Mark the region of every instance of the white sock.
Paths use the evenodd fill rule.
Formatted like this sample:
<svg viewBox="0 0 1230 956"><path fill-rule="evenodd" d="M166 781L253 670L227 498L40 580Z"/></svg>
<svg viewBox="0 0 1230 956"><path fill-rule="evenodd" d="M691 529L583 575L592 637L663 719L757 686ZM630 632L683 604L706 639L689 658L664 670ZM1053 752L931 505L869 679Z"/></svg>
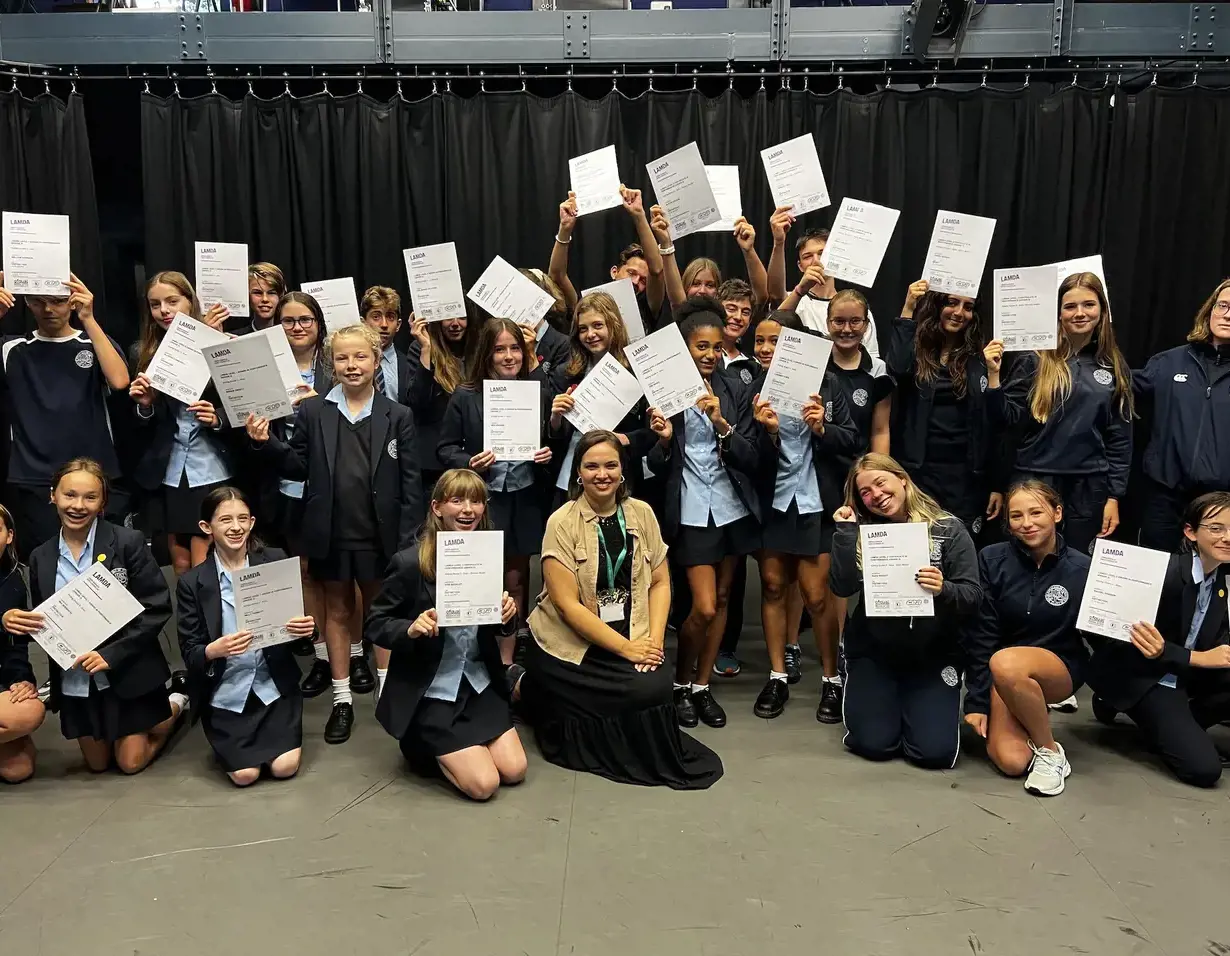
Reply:
<svg viewBox="0 0 1230 956"><path fill-rule="evenodd" d="M182 693L177 692L169 694L168 701L173 707L178 703L181 713L187 710L189 702L187 696Z"/></svg>
<svg viewBox="0 0 1230 956"><path fill-rule="evenodd" d="M328 651L327 646L323 640L313 644L315 659L328 663Z"/></svg>
<svg viewBox="0 0 1230 956"><path fill-rule="evenodd" d="M694 683L691 686L692 693L695 694L703 692L709 692L709 687L707 683L703 685Z"/></svg>
<svg viewBox="0 0 1230 956"><path fill-rule="evenodd" d="M361 639L360 641L350 643L350 658L363 657L363 644Z"/></svg>
<svg viewBox="0 0 1230 956"><path fill-rule="evenodd" d="M840 675L830 677L825 675L822 679L824 683L832 684L838 687L842 687L842 679Z"/></svg>
<svg viewBox="0 0 1230 956"><path fill-rule="evenodd" d="M339 679L333 679L332 684L333 702L335 706L342 703L353 704L353 699L350 687L350 678Z"/></svg>
<svg viewBox="0 0 1230 956"><path fill-rule="evenodd" d="M777 680L788 680L788 674L784 672L770 671L770 679Z"/></svg>
<svg viewBox="0 0 1230 956"><path fill-rule="evenodd" d="M383 690L387 673L387 668L381 668L377 667L375 671L376 681L376 696L379 697Z"/></svg>
<svg viewBox="0 0 1230 956"><path fill-rule="evenodd" d="M673 689L677 691L680 690L685 690L689 689L690 685L685 683L683 684L677 683L673 683Z"/></svg>

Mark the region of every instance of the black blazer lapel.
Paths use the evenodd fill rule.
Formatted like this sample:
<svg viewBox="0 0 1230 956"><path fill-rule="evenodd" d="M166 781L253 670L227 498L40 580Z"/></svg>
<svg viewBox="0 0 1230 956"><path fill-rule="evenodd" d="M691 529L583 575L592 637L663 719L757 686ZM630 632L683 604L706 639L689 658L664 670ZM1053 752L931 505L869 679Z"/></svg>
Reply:
<svg viewBox="0 0 1230 956"><path fill-rule="evenodd" d="M335 459L341 413L337 405L329 401L323 401L320 407L320 426L327 464L327 468L330 478L335 472Z"/></svg>
<svg viewBox="0 0 1230 956"><path fill-rule="evenodd" d="M37 569L37 584L40 598L45 601L54 594L58 559L58 534L56 539L52 539L45 550L46 560L39 562Z"/></svg>
<svg viewBox="0 0 1230 956"><path fill-rule="evenodd" d="M385 396L377 395L374 400L371 417L371 432L370 475L374 477L378 467L385 456L385 448L390 425L391 402Z"/></svg>
<svg viewBox="0 0 1230 956"><path fill-rule="evenodd" d="M1223 643L1221 637L1226 630L1228 617L1226 565L1221 565L1214 573L1215 581L1208 608L1195 644L1195 649L1206 650L1217 646Z"/></svg>
<svg viewBox="0 0 1230 956"><path fill-rule="evenodd" d="M221 638L222 618L222 605L220 592L219 567L215 554L211 551L198 578L198 596L211 641Z"/></svg>

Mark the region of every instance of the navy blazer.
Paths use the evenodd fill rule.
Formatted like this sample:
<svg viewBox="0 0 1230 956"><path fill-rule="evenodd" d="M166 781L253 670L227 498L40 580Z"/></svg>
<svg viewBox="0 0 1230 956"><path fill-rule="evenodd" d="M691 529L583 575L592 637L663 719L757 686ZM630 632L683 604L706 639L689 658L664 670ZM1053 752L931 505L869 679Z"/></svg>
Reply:
<svg viewBox="0 0 1230 956"><path fill-rule="evenodd" d="M268 442L257 446L284 479L307 482L304 499L306 517L302 531L304 556L324 560L332 550L333 485L341 412L338 406L319 395L300 403L290 441L283 441L271 432ZM415 457L413 417L409 409L388 400L383 394L375 393L371 413L371 492L383 550L389 556L412 543L425 511L419 466Z"/></svg>
<svg viewBox="0 0 1230 956"><path fill-rule="evenodd" d="M710 385L713 393L719 400L722 418L734 429L724 448L719 447L719 456L740 500L759 523L763 520L762 506L758 490L768 469L776 469L778 447L772 437L754 420L752 412L752 392L737 381L719 372L711 376ZM661 525L665 539L670 542L677 536L681 523L681 496L684 465L685 409L671 418L673 431L669 452L658 440L645 458L654 475L666 475L666 494Z"/></svg>
<svg viewBox="0 0 1230 956"><path fill-rule="evenodd" d="M163 688L171 675L159 638L172 613L171 596L166 581L141 532L113 524L100 518L96 522L93 556L96 562L102 562L145 608L135 619L95 649L110 666L105 675L114 693L122 699L133 699ZM33 550L30 560L31 607L37 607L54 594L59 553L59 533ZM62 670L54 661L50 661L51 695L49 706L53 711L59 707Z"/></svg>
<svg viewBox="0 0 1230 956"><path fill-rule="evenodd" d="M1193 668L1190 664L1191 652L1184 646L1195 614L1199 588L1192 576L1192 553L1186 552L1172 555L1166 572L1155 625L1166 641L1161 656L1149 660L1128 642L1088 635L1090 641L1097 645L1089 666L1087 682L1094 692L1118 711L1125 712L1135 705L1168 673L1176 674L1178 686L1195 697L1214 689L1230 691L1230 674L1224 670ZM1227 614L1226 581L1228 565L1221 565L1212 572L1216 581L1210 602L1193 650L1207 650L1230 643Z"/></svg>
<svg viewBox="0 0 1230 956"><path fill-rule="evenodd" d="M435 583L423 578L419 570L418 547L413 546L394 555L380 591L365 618L364 636L374 644L392 651L384 687L376 708L376 718L390 735L400 740L404 737L419 704L437 673L443 653L445 642L443 636L410 638L407 630L420 614L435 607ZM507 669L501 659L498 639L504 628L499 625L485 625L478 628L478 640L481 659L487 668L494 690L502 697L507 697L504 675Z"/></svg>
<svg viewBox="0 0 1230 956"><path fill-rule="evenodd" d="M0 628L0 692L13 685L25 682L35 683L35 674L29 662L28 646L30 638L25 635L11 634ZM10 609L27 609L29 605L26 582L19 567L14 567L0 583L0 617Z"/></svg>
<svg viewBox="0 0 1230 956"><path fill-rule="evenodd" d="M424 470L443 471L448 467L440 461L437 450L442 422L451 396L436 380L433 368L425 368L419 358L421 352L416 341L412 350L413 356L406 402L413 412L416 431L416 456Z"/></svg>
<svg viewBox="0 0 1230 956"><path fill-rule="evenodd" d="M179 644L188 675L188 686L193 718L199 717L202 706L208 704L228 665L228 659L207 660L205 654L206 646L222 636L222 605L218 566L213 549L205 561L180 577L176 591L176 619ZM299 694L300 669L288 642L262 649L270 674L280 694L287 697ZM249 565L253 567L283 559L287 556L275 548L248 551Z"/></svg>
<svg viewBox="0 0 1230 956"><path fill-rule="evenodd" d="M419 359L421 348L417 340L411 338L409 353L394 345L398 380L396 402L404 406L409 406L411 385L415 372L416 367L422 367ZM383 351L379 357L383 358Z"/></svg>
<svg viewBox="0 0 1230 956"><path fill-rule="evenodd" d="M471 458L483 452L483 391L462 385L458 387L449 400L441 426L437 454L443 468L469 468ZM541 447L547 447L546 435L552 396L548 382L538 379L542 394L540 406L542 417L540 436ZM535 488L544 494L549 486L556 468L553 451L552 461L544 465L535 465Z"/></svg>
<svg viewBox="0 0 1230 956"><path fill-rule="evenodd" d="M242 478L238 483L243 487L254 487L258 489L259 501L258 519L265 525L271 526L270 517L281 513L279 501L279 476L262 467L260 459L248 445L244 449L246 454L241 457ZM313 390L319 395L327 394L333 388L332 367L324 361L323 356L318 356L314 366ZM270 432L283 442L287 440L288 426L294 422L293 416L270 421Z"/></svg>

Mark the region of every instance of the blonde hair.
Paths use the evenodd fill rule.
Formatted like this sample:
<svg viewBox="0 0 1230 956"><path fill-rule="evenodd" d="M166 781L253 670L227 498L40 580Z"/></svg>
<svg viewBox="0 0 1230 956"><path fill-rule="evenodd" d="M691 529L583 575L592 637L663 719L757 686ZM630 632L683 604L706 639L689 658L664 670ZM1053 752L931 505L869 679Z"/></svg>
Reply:
<svg viewBox="0 0 1230 956"><path fill-rule="evenodd" d="M564 373L571 378L581 376L589 369L592 361L590 354L580 342L579 331L580 317L586 313L596 313L605 321L609 330L608 354L627 367L624 351L629 342L627 329L615 300L608 293L597 291L584 296L578 303L574 311L570 334L571 346L571 357Z"/></svg>
<svg viewBox="0 0 1230 956"><path fill-rule="evenodd" d="M324 350L324 355L327 367L332 369L334 360L333 356L337 341L343 339L359 339L372 350L378 361L382 351L380 334L369 326L365 324L355 324L338 329L329 335Z"/></svg>
<svg viewBox="0 0 1230 956"><path fill-rule="evenodd" d="M1203 304L1195 317L1192 328L1187 337L1187 341L1193 343L1200 342L1211 343L1211 318L1213 309L1221 293L1230 287L1230 277L1221 282Z"/></svg>
<svg viewBox="0 0 1230 956"><path fill-rule="evenodd" d="M1066 276L1057 294L1061 313L1064 295L1073 289L1082 288L1092 292L1098 300L1101 317L1094 334L1096 344L1095 359L1100 366L1112 368L1114 379L1114 393L1122 419L1129 421L1134 417L1134 408L1131 370L1116 345L1107 297L1101 280L1093 273L1084 272ZM1058 344L1055 349L1037 352L1039 363L1029 394L1030 411L1035 420L1044 424L1056 408L1064 403L1071 394L1073 382L1067 362L1074 354L1071 343L1062 326L1062 321L1057 319L1059 326Z"/></svg>
<svg viewBox="0 0 1230 956"><path fill-rule="evenodd" d="M384 307L393 312L400 318L401 304L399 293L394 288L376 285L368 288L364 293L359 304L359 310L360 316L365 317L367 313L374 308Z"/></svg>
<svg viewBox="0 0 1230 956"><path fill-rule="evenodd" d="M885 520L872 513L864 506L857 485L857 476L864 471L884 471L893 475L905 484L905 521L917 523L922 522L928 526L928 538L930 543L932 527L939 521L954 518L929 495L919 489L906 470L891 456L879 453L867 453L858 458L852 465L845 484L846 505L854 511L860 523L877 522ZM858 561L861 568L861 536L858 547Z"/></svg>
<svg viewBox="0 0 1230 956"><path fill-rule="evenodd" d="M482 503L485 507L484 513L476 526L475 530L492 530L488 501L488 493L484 479L470 469L451 469L444 472L434 485L431 495L430 503L442 502L457 497L476 503ZM429 505L425 519L419 534L418 553L418 564L420 573L425 580L435 581L436 563L436 533L444 530L442 521Z"/></svg>
<svg viewBox="0 0 1230 956"><path fill-rule="evenodd" d="M140 326L141 329L137 355L137 372L144 371L150 363L165 334L165 330L151 316L148 298L153 286L161 284L171 286L190 302L189 316L197 321L201 321L202 311L198 298L192 285L183 273L175 271L162 271L150 278L146 284L142 300L143 309Z"/></svg>
<svg viewBox="0 0 1230 956"><path fill-rule="evenodd" d="M722 284L722 276L719 266L713 259L701 257L691 260L684 270L681 279L686 295L688 290L695 282L698 275L703 271L709 271L713 276L715 289Z"/></svg>

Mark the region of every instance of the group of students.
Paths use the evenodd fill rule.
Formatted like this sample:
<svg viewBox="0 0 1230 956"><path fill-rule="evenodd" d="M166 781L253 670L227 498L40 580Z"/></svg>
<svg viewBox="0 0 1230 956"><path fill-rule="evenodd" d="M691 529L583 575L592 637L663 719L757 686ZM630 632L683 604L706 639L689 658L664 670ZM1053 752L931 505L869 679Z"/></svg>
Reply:
<svg viewBox="0 0 1230 956"><path fill-rule="evenodd" d="M14 782L34 772L32 732L44 718L26 647L42 620L32 609L96 560L108 565L146 611L66 672L53 665L49 703L93 770L145 768L187 714L198 715L221 766L238 786L299 769L303 698L333 692L325 741L343 743L354 725L353 693L375 691L379 719L415 769L440 774L476 800L525 777L527 759L511 723L515 711L532 726L545 759L619 780L687 789L709 786L723 773L719 757L679 728L727 723L711 678L733 672L747 557L757 558L770 672L753 708L759 718L780 716L802 674L799 633L810 617L822 665L817 720L844 724L847 748L871 760L902 756L924 767L952 767L960 750L963 675L965 723L985 739L990 761L1038 794L1059 794L1071 769L1048 716L1089 682L1099 720L1125 713L1180 780L1212 785L1222 765L1207 727L1230 718L1230 656L1223 563L1230 563L1230 375L1230 279L1200 308L1187 345L1161 353L1134 373L1117 350L1103 283L1091 272L1067 276L1058 292L1058 348L1009 356L987 337L974 300L911 285L900 314L878 330L863 293L837 288L819 261L828 235L810 231L795 243L801 281L785 289L789 208L774 211L768 268L755 252L755 229L741 218L733 229L748 279L728 279L706 258L678 268L666 213L624 188L624 207L639 241L622 252L610 276L632 280L646 329L676 321L706 388L694 406L668 418L641 398L611 432L578 433L567 419L575 388L605 355L627 366L628 329L613 298L599 291L578 299L566 266L577 218L574 198L564 201L548 271L524 270L555 302L535 328L479 314L427 324L410 317L409 349L400 350L401 302L391 287L368 288L359 303L363 323L327 333L321 307L266 262L250 267L251 322L236 323L219 304L204 309L183 274L163 271L148 282L140 338L126 357L99 327L88 290L74 278L69 298L26 297L38 330L3 343L3 399L13 436L7 491L3 655L0 659L0 778ZM145 371L177 312L238 335L280 323L304 380L293 419L227 422L213 386L188 406L156 390ZM1116 533L1132 458L1133 421L1149 406L1141 544L1174 552L1156 622L1136 626L1130 642L1098 641L1074 627L1094 540ZM435 611L435 533L494 528L504 531L505 595L500 626L443 627ZM916 576L936 605L933 618L868 618L862 605L858 523L926 522L933 561ZM301 558L306 613L287 624L299 642L254 650L235 620L233 572L288 555ZM483 445L483 381L532 379L542 388L541 446L531 461L504 462ZM829 365L798 419L778 412L759 392L784 329L827 335L834 344ZM165 534L176 581L176 625L186 672L171 675L157 638L172 614L170 595L146 542ZM543 593L528 595L532 556L541 555ZM663 645L672 622L679 642L672 667ZM315 658L302 681L295 654ZM0 314L15 304L0 282ZM29 556L29 594L19 570Z"/></svg>

